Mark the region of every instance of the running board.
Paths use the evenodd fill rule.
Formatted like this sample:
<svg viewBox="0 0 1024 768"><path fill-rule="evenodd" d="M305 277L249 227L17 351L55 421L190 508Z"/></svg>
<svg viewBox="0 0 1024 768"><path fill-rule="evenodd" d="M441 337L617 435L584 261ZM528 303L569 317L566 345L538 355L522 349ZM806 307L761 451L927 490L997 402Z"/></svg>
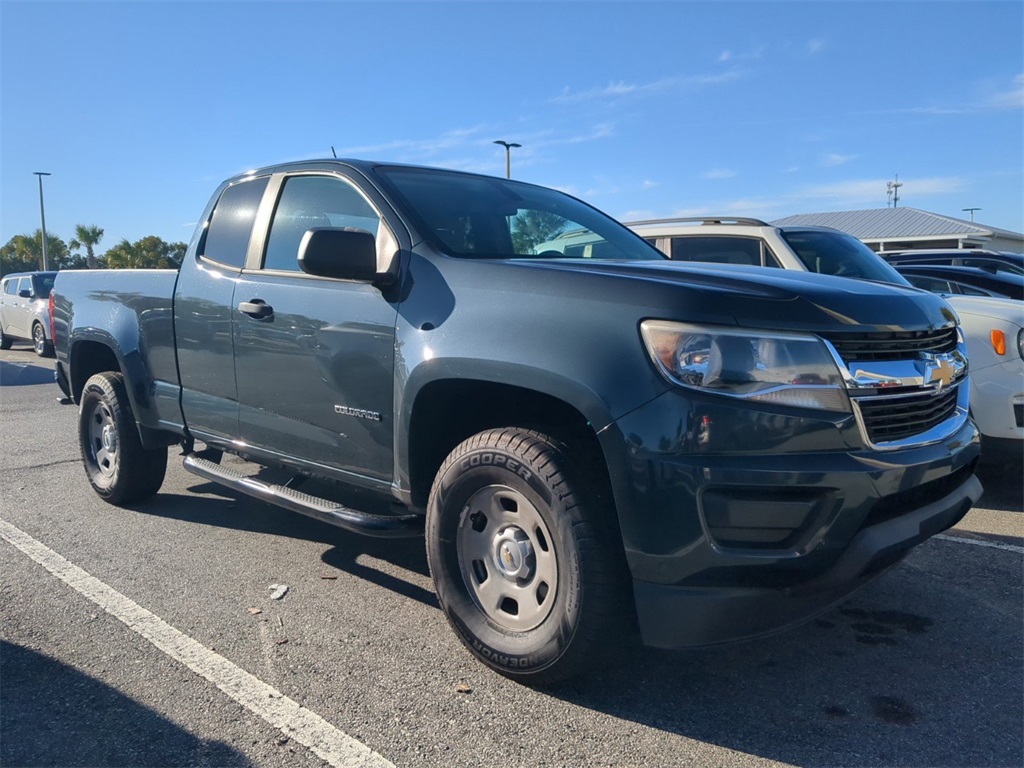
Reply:
<svg viewBox="0 0 1024 768"><path fill-rule="evenodd" d="M185 470L200 477L269 503L363 535L386 538L412 537L423 535L424 517L418 514L384 515L371 514L357 511L323 498L316 497L284 486L267 483L245 475L233 469L217 464L194 453L184 456L183 465Z"/></svg>

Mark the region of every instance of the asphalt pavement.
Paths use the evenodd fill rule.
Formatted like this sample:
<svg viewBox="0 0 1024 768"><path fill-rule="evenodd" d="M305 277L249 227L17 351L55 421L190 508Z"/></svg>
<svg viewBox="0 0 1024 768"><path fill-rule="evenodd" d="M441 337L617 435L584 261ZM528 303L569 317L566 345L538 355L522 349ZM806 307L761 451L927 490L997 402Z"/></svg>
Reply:
<svg viewBox="0 0 1024 768"><path fill-rule="evenodd" d="M470 657L450 631L433 595L421 540L369 540L229 492L184 472L174 451L159 496L130 510L106 505L90 491L78 457L76 407L58 405L50 360L40 360L23 344L0 354L0 691L0 766L317 766L321 765L472 766L1024 766L1024 467L995 467L981 474L986 495L958 527L918 547L908 559L838 607L802 627L756 641L680 654L632 648L593 675L556 688L535 691L491 673Z"/></svg>

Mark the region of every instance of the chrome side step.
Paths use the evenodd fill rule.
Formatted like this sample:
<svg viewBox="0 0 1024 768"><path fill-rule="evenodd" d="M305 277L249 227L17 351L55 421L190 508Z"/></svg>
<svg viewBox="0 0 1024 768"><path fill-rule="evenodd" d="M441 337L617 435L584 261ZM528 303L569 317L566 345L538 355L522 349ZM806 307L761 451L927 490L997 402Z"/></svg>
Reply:
<svg viewBox="0 0 1024 768"><path fill-rule="evenodd" d="M184 457L183 464L185 470L200 477L269 503L363 535L386 538L413 537L423 535L424 519L422 515L409 513L398 515L382 515L366 513L351 509L332 501L300 492L293 488L267 483L247 476L231 468L222 466L195 453L189 453Z"/></svg>

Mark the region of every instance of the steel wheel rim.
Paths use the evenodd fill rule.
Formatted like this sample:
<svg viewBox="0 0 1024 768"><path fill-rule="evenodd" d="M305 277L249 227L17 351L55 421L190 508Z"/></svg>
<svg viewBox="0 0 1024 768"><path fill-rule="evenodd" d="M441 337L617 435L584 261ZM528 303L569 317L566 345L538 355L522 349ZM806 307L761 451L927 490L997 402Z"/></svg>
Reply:
<svg viewBox="0 0 1024 768"><path fill-rule="evenodd" d="M550 615L557 595L558 563L554 542L547 524L534 504L524 495L508 486L492 485L479 490L470 497L461 513L456 545L459 567L466 586L478 608L493 622L506 630L522 632L536 628Z"/></svg>
<svg viewBox="0 0 1024 768"><path fill-rule="evenodd" d="M33 330L33 339L36 353L42 353L45 347L45 338L43 330L41 326L37 324Z"/></svg>
<svg viewBox="0 0 1024 768"><path fill-rule="evenodd" d="M119 450L119 438L114 417L108 405L104 402L97 402L89 415L89 455L100 474L107 478L112 478L116 472Z"/></svg>

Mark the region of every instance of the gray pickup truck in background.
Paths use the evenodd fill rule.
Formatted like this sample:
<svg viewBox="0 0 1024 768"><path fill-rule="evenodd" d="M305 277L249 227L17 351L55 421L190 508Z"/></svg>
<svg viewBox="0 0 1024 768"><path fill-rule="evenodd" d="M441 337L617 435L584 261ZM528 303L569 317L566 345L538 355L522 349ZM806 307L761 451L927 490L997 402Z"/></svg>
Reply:
<svg viewBox="0 0 1024 768"><path fill-rule="evenodd" d="M982 492L973 472L980 445L968 412L968 367L955 316L940 298L912 288L762 268L675 264L623 226L577 199L549 189L502 179L427 168L329 159L274 166L229 179L211 197L179 271L60 272L52 299L59 385L80 407L80 446L86 473L96 493L113 504L137 503L160 490L170 445L182 446L186 470L229 488L360 533L379 536L423 535L440 605L463 644L485 665L526 683L546 683L599 667L602 654L638 632L651 647L682 648L758 636L813 616L896 563L915 545L958 522ZM587 246L571 252L549 247L579 234ZM357 509L338 500L354 489L371 501ZM220 462L226 452L250 462Z"/></svg>

